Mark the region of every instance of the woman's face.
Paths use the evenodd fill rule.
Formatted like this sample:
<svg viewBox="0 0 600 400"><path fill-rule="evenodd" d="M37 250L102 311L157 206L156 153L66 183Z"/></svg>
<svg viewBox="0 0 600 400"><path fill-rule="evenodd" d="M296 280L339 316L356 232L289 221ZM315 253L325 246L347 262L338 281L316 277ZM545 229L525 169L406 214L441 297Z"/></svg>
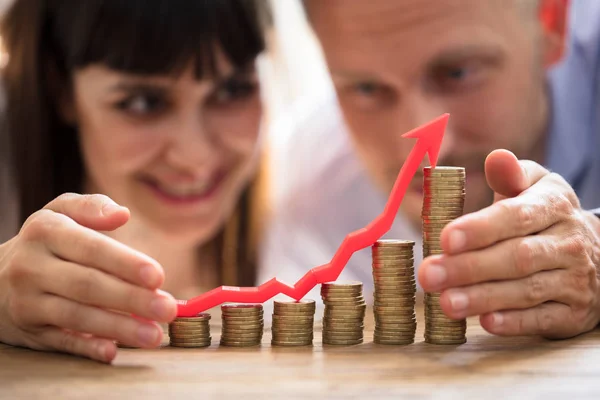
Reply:
<svg viewBox="0 0 600 400"><path fill-rule="evenodd" d="M254 174L257 162L261 105L255 69L236 71L221 59L218 66L220 77L213 80L195 80L191 66L179 76L148 76L130 75L109 69L102 65L91 65L74 73L72 107L66 113L78 128L87 175L86 185L89 191L104 193L120 204L130 208L134 219L143 220L159 230L171 239L193 243L204 242L212 238L230 215L243 189Z"/></svg>

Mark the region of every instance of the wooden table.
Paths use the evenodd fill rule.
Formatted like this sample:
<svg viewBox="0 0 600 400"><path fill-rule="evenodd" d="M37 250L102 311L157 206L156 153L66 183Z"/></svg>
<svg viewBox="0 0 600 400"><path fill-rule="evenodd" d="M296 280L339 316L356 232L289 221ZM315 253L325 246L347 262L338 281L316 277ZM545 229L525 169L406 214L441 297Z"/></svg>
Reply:
<svg viewBox="0 0 600 400"><path fill-rule="evenodd" d="M261 348L241 349L224 348L218 345L219 328L213 325L213 344L210 348L186 350L166 347L154 350L121 350L114 364L109 366L70 356L37 352L0 345L0 399L170 399L184 399L343 398L371 399L375 398L528 399L600 399L600 330L566 341L550 341L539 338L506 338L494 337L484 332L475 320L469 320L468 344L457 346L436 346L423 343L422 324L420 320L416 344L401 347L372 344L372 328L366 331L366 343L352 347L322 347L319 334L315 334L315 345L308 348L271 348L269 332L264 335L264 344ZM366 323L372 326L372 316L367 316Z"/></svg>

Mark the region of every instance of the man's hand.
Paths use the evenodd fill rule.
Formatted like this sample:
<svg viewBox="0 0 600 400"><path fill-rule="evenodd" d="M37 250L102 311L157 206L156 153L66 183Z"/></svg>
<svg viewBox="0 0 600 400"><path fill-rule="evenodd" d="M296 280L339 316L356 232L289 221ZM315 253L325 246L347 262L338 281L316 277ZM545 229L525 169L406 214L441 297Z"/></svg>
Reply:
<svg viewBox="0 0 600 400"><path fill-rule="evenodd" d="M420 268L418 276L420 283L426 292L443 292L440 301L445 313L451 318L460 319L479 314L482 327L492 334L503 335L528 335L539 334L549 338L568 338L593 329L600 320L600 288L598 271L600 267L600 231L598 219L590 213L581 210L578 199L572 188L559 176L530 161L519 161L511 152L499 150L490 154L486 162L486 175L488 183L495 193L494 204L478 212L463 216L449 224L444 230L441 238L444 255L428 257Z"/></svg>

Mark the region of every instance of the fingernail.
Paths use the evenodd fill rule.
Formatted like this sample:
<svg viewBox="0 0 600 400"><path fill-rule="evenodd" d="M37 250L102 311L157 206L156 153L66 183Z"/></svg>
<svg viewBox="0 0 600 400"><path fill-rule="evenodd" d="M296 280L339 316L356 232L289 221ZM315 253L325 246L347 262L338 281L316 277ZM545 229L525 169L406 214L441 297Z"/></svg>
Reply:
<svg viewBox="0 0 600 400"><path fill-rule="evenodd" d="M494 312L492 315L492 322L493 326L498 327L502 326L503 322L504 322L504 318L502 314L497 312Z"/></svg>
<svg viewBox="0 0 600 400"><path fill-rule="evenodd" d="M172 315L174 306L174 302L170 299L166 297L159 297L151 301L150 309L153 314L158 321L165 321L169 319Z"/></svg>
<svg viewBox="0 0 600 400"><path fill-rule="evenodd" d="M142 280L147 286L152 287L156 286L158 282L159 278L159 274L156 267L153 265L144 265L140 270L140 276Z"/></svg>
<svg viewBox="0 0 600 400"><path fill-rule="evenodd" d="M109 362L113 360L116 354L115 347L115 346L105 342L100 342L97 346L97 352L99 356L99 359L103 361L104 362Z"/></svg>
<svg viewBox="0 0 600 400"><path fill-rule="evenodd" d="M425 273L427 283L433 291L434 289L442 285L446 281L447 277L447 273L444 267L438 265L432 264L426 270L426 275Z"/></svg>
<svg viewBox="0 0 600 400"><path fill-rule="evenodd" d="M464 232L460 230L453 230L450 234L449 241L450 251L453 252L459 252L465 247L466 243L466 236Z"/></svg>
<svg viewBox="0 0 600 400"><path fill-rule="evenodd" d="M109 204L105 204L102 208L102 214L105 216L107 216L122 210L122 207L118 206L120 205L115 204L107 203Z"/></svg>
<svg viewBox="0 0 600 400"><path fill-rule="evenodd" d="M449 299L451 306L454 312L455 311L460 312L466 310L469 304L469 300L467 295L463 293L459 292L449 293Z"/></svg>
<svg viewBox="0 0 600 400"><path fill-rule="evenodd" d="M138 338L143 344L148 345L153 345L159 341L159 337L160 333L156 327L151 325L143 325L138 328Z"/></svg>

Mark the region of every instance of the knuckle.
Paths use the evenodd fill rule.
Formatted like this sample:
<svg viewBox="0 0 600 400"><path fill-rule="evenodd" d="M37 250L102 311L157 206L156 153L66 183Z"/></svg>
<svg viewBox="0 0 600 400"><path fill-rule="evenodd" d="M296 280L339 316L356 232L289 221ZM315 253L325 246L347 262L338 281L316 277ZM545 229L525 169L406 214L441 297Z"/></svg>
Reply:
<svg viewBox="0 0 600 400"><path fill-rule="evenodd" d="M575 256L580 261L582 257L587 258L588 254L588 241L584 234L579 232L570 236L568 240L565 242L563 250L568 254Z"/></svg>
<svg viewBox="0 0 600 400"><path fill-rule="evenodd" d="M513 252L514 262L514 267L518 276L525 276L529 275L532 268L532 264L534 260L535 254L535 250L534 246L532 242L527 240L522 240L518 242L516 247L516 251Z"/></svg>
<svg viewBox="0 0 600 400"><path fill-rule="evenodd" d="M67 331L63 331L58 342L58 350L60 350L69 353L76 353L77 343L77 337L75 332Z"/></svg>
<svg viewBox="0 0 600 400"><path fill-rule="evenodd" d="M28 306L28 304L23 297L19 296L14 296L9 299L8 308L8 312L11 319L17 326L24 326L28 324L28 319L30 318L32 311Z"/></svg>
<svg viewBox="0 0 600 400"><path fill-rule="evenodd" d="M83 302L89 302L93 295L93 291L96 286L96 276L95 271L91 269L84 269L85 272L77 276L71 283L71 288L73 297L78 301Z"/></svg>
<svg viewBox="0 0 600 400"><path fill-rule="evenodd" d="M31 265L27 260L28 259L26 251L19 249L12 256L10 262L6 268L7 278L11 288L16 288L21 287L22 284L32 282L32 277L34 273L34 270Z"/></svg>
<svg viewBox="0 0 600 400"><path fill-rule="evenodd" d="M572 204L569 198L563 193L556 193L549 196L549 201L554 212L560 216L566 218L571 215L574 209Z"/></svg>
<svg viewBox="0 0 600 400"><path fill-rule="evenodd" d="M580 204L579 200L575 192L567 181L560 175L556 173L552 173L548 175L548 178L560 188L563 190L563 195L564 199L568 202L568 206L572 208L579 208Z"/></svg>
<svg viewBox="0 0 600 400"><path fill-rule="evenodd" d="M78 193L66 192L56 197L55 201L62 202L67 202L72 201L77 199L82 195L76 194Z"/></svg>
<svg viewBox="0 0 600 400"><path fill-rule="evenodd" d="M571 273L572 288L576 294L576 303L574 305L585 310L591 309L594 305L595 298L594 294L597 290L596 286L596 271L594 267L590 266L584 266L582 267L573 269Z"/></svg>
<svg viewBox="0 0 600 400"><path fill-rule="evenodd" d="M92 260L97 258L100 251L101 246L100 242L96 237L88 235L75 235L72 239L71 247L73 252L77 255L75 259L82 260Z"/></svg>
<svg viewBox="0 0 600 400"><path fill-rule="evenodd" d="M540 274L535 274L531 276L527 279L526 299L530 305L537 305L541 303L545 300L546 292L546 286L541 277Z"/></svg>
<svg viewBox="0 0 600 400"><path fill-rule="evenodd" d="M536 326L538 333L543 335L547 335L551 333L553 328L554 322L553 318L551 314L545 310L536 313Z"/></svg>
<svg viewBox="0 0 600 400"><path fill-rule="evenodd" d="M508 205L507 203L506 207L508 208L508 215L513 215L516 223L524 230L528 230L534 225L535 221L535 206L528 204L514 204Z"/></svg>
<svg viewBox="0 0 600 400"><path fill-rule="evenodd" d="M83 323L82 317L84 317L81 312L82 307L75 303L70 303L59 308L56 311L57 314L56 319L57 319L56 323L59 327L72 329L75 330L79 330Z"/></svg>
<svg viewBox="0 0 600 400"><path fill-rule="evenodd" d="M30 241L35 241L42 240L47 237L58 224L57 214L49 210L40 210L31 215L25 222L19 234L21 238Z"/></svg>

